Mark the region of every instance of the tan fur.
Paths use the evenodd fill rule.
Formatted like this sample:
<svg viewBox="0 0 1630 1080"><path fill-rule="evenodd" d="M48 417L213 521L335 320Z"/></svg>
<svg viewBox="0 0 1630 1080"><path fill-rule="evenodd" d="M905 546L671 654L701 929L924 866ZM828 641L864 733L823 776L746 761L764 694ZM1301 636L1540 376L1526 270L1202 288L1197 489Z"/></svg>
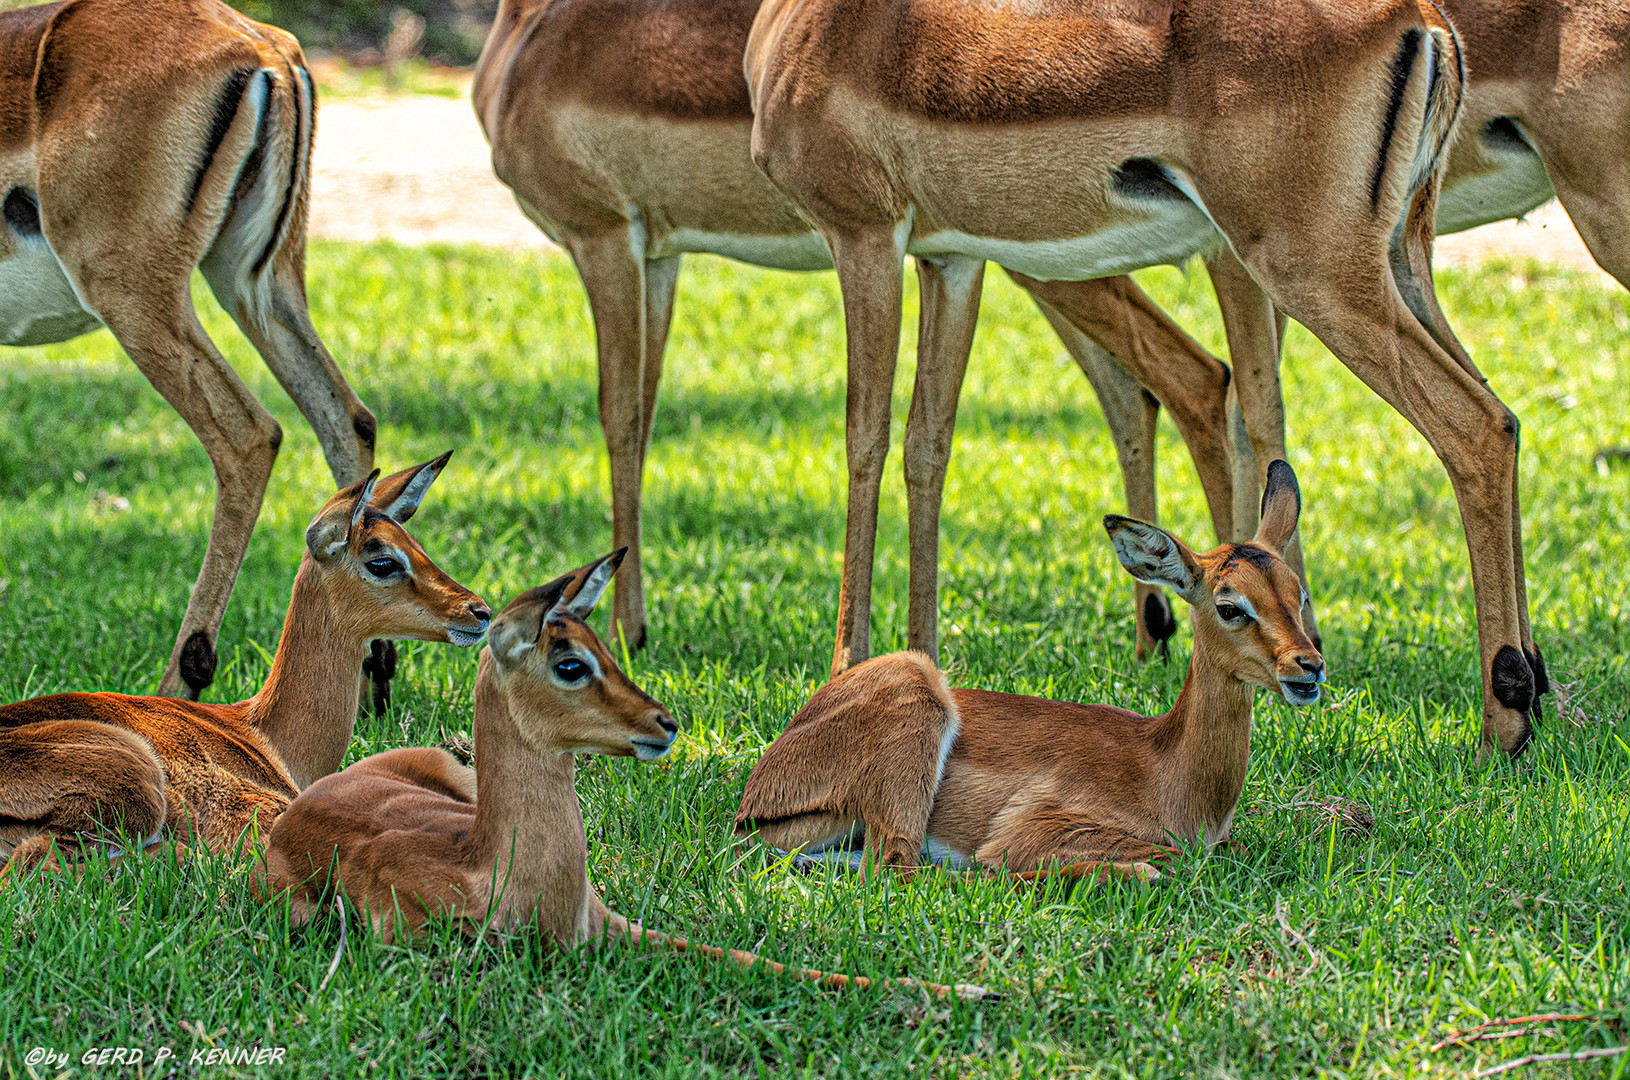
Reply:
<svg viewBox="0 0 1630 1080"><path fill-rule="evenodd" d="M599 349L601 417L610 458L614 540L631 550L615 589L613 620L632 645L643 643L647 625L640 564L640 488L662 358L682 253L708 250L783 269L826 268L831 255L799 210L754 167L750 153L752 115L740 63L758 0L504 0L477 67L473 102L493 149L494 168L532 220L572 254L590 297ZM1154 406L1125 372L1103 361L1104 348L1126 358L1132 372L1174 406L1174 420L1192 450L1221 537L1229 532L1230 482L1222 430L1227 369L1166 321L1163 334L1141 333L1143 318L1165 319L1130 282L1050 283L1051 307L1030 280L1015 279L1032 291L1110 410L1120 410L1144 429L1120 449L1127 490L1140 492L1154 430ZM910 648L937 653L937 567L939 512L956 410L981 293L982 265L965 260L924 259L919 263L922 297L917 386L905 442L911 555ZM852 458L849 529L835 656L847 656L850 641L869 635L870 580L880 457L859 450ZM1104 290L1128 297L1145 315L1074 327L1071 297ZM1139 654L1156 645L1142 618L1148 587L1139 586ZM852 420L878 403L850 400ZM1152 520L1153 504L1133 503L1132 513Z"/></svg>
<svg viewBox="0 0 1630 1080"><path fill-rule="evenodd" d="M867 403L861 423L851 412L850 445L880 461L898 336L900 262L905 254L988 255L1045 277L1092 277L1194 253L1221 255L1201 241L1212 224L1274 304L1311 328L1354 372L1425 434L1454 478L1470 549L1482 652L1487 737L1514 752L1528 739L1532 674L1499 659L1529 643L1516 485L1517 422L1481 377L1443 318L1430 282L1430 243L1436 196L1463 90L1458 41L1435 7L1396 0L1368 3L1119 5L1097 0L992 7L963 0L908 6L900 0L768 0L755 21L744 64L756 106L753 157L820 228L833 250L845 300L851 400ZM997 49L1003 60L985 77L945 82L943 59L957 42ZM1127 196L1120 171L1135 162L1154 162L1181 199ZM1115 73L1143 82L1132 97L1111 97L1100 112L1071 87L1109 85ZM909 89L920 76L946 96L931 109ZM1012 49L1016 22L1029 26L1036 44L1028 55ZM1175 223L1197 230L1172 249ZM1101 251L1091 263L1072 263L1078 250ZM864 656L866 640L856 636L849 655Z"/></svg>
<svg viewBox="0 0 1630 1080"><path fill-rule="evenodd" d="M838 846L863 830L868 864L913 868L929 843L990 869L1027 874L1063 865L1073 873L1119 872L1151 878L1172 837L1211 845L1227 838L1248 765L1253 686L1283 692L1294 705L1316 699L1324 661L1299 624L1301 584L1279 555L1295 530L1301 500L1289 465L1277 461L1271 470L1266 519L1255 539L1197 555L1156 527L1112 516L1104 520L1124 565L1140 579L1175 588L1190 602L1194 647L1188 677L1171 712L1148 718L1116 708L948 687L944 677L925 656L902 652L854 666L817 692L765 753L747 781L736 820L737 833L754 832L779 849ZM1253 606L1255 618L1223 624L1218 604L1241 599ZM941 779L933 771L947 731L955 732Z"/></svg>
<svg viewBox="0 0 1630 1080"><path fill-rule="evenodd" d="M213 678L215 636L255 523L282 433L205 334L191 306L190 276L197 268L312 425L338 485L349 485L372 468L375 421L347 384L311 324L305 296L304 255L315 100L300 48L290 34L246 19L218 0L71 0L0 15L0 199L30 192L47 251L8 223L0 231L0 343L33 344L64 340L104 324L204 445L216 475L217 497L208 550L161 684L161 693L196 693Z"/></svg>
<svg viewBox="0 0 1630 1080"><path fill-rule="evenodd" d="M253 826L252 846L301 789L338 768L351 742L362 658L372 638L403 638L473 644L491 616L484 602L441 572L402 526L448 458L443 457L383 479L360 482L336 494L311 523L278 650L265 684L255 697L230 705L108 693L51 695L0 706L0 839L18 844L17 869L41 859L54 841L94 842L118 824L142 840L162 832L224 851ZM378 580L366 566L387 551L402 553L411 573Z"/></svg>
<svg viewBox="0 0 1630 1080"><path fill-rule="evenodd" d="M667 752L679 730L667 709L629 681L585 620L624 555L620 550L515 599L496 620L481 658L474 695L475 767L472 773L444 751L412 747L374 755L307 788L276 822L267 852L267 882L275 892L288 893L295 917L302 921L321 909L325 897L337 889L363 912L386 942L400 930L416 933L434 916L454 916L469 933L533 929L562 946L598 942L607 935L666 948L693 949L749 967L762 962L754 954L698 945L650 931L607 909L588 879L586 841L575 785L575 755L592 753L654 760ZM591 665L582 678L563 685L557 666L567 659ZM805 971L800 976L847 984L845 977ZM946 994L978 988L929 987Z"/></svg>
<svg viewBox="0 0 1630 1080"><path fill-rule="evenodd" d="M1444 6L1462 39L1469 76L1460 130L1447 165L1435 226L1441 234L1524 214L1555 193L1602 268L1630 289L1630 8L1609 0L1447 0ZM1278 370L1284 322L1256 279L1225 251L1208 261L1226 328L1235 377L1230 390L1230 422L1234 437L1234 539L1249 534L1255 523L1255 492L1260 489L1259 464L1285 454L1284 408ZM1527 726L1491 722L1501 714L1497 705L1485 718L1484 749L1517 750L1525 744ZM1523 648L1537 678L1541 671L1524 595L1518 610ZM1118 439L1137 438L1135 423L1106 412ZM1123 318L1112 294L1085 298L1087 303L1107 302L1100 318ZM1537 175L1531 184L1495 181L1525 167ZM1486 691L1492 680L1493 652L1485 639L1483 666ZM1287 558L1307 582L1299 546ZM1311 603L1303 621L1316 638ZM1153 501L1152 477L1138 498ZM1529 150L1512 145L1512 126Z"/></svg>

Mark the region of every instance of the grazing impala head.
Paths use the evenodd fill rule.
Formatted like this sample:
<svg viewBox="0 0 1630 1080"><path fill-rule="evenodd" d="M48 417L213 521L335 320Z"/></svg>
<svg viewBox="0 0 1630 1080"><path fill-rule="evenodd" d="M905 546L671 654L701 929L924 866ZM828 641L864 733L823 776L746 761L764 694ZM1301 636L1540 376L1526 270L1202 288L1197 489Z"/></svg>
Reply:
<svg viewBox="0 0 1630 1080"><path fill-rule="evenodd" d="M516 598L497 618L488 636L488 650L498 684L506 695L520 733L533 747L558 753L597 753L654 760L666 754L679 730L668 709L638 688L624 675L597 634L585 622L614 575L628 549L623 548Z"/></svg>
<svg viewBox="0 0 1630 1080"><path fill-rule="evenodd" d="M1103 520L1122 565L1139 581L1168 587L1189 602L1196 648L1241 681L1278 692L1291 705L1308 705L1317 702L1325 675L1324 660L1304 631L1300 618L1305 593L1297 575L1281 558L1295 532L1301 504L1297 481L1289 464L1278 459L1270 465L1262 503L1261 526L1250 543L1226 544L1202 555L1194 553L1172 535L1152 525L1113 515Z"/></svg>
<svg viewBox="0 0 1630 1080"><path fill-rule="evenodd" d="M411 517L450 456L450 452L428 462L381 479L377 469L365 480L337 492L313 520L306 531L307 547L328 592L335 598L336 618L357 622L343 628L361 638L397 638L444 642L465 647L479 642L491 619L490 609L480 598L447 576L401 526Z"/></svg>

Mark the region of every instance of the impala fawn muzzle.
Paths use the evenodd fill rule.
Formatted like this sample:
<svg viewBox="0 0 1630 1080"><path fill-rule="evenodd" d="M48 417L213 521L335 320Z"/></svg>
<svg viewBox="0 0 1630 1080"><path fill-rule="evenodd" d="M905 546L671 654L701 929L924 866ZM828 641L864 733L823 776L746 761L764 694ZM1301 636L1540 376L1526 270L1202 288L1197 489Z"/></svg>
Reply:
<svg viewBox="0 0 1630 1080"><path fill-rule="evenodd" d="M1156 526L1112 515L1103 520L1121 564L1139 581L1167 587L1188 601L1194 640L1188 677L1170 713L1148 718L1121 709L951 687L929 658L909 651L868 661L835 678L810 699L749 775L736 820L737 832L756 832L773 847L874 865L916 867L925 853L935 861L1034 875L1062 865L1074 873L1123 873L1152 879L1172 840L1213 845L1228 836L1248 764L1253 694L1261 686L1295 706L1315 703L1325 676L1324 662L1301 625L1302 585L1282 557L1300 515L1300 494L1290 465L1278 460L1270 467L1260 530L1252 541L1197 554ZM863 853L849 851L863 837Z"/></svg>
<svg viewBox="0 0 1630 1080"><path fill-rule="evenodd" d="M262 834L303 787L339 768L350 745L364 660L370 639L401 638L471 645L480 640L491 618L486 603L441 571L403 527L451 455L444 456L380 480L378 473L333 495L310 525L283 632L267 681L253 698L233 704L208 704L177 699L105 693L53 694L0 707L0 841L18 845L6 869L21 870L48 859L52 843L106 838L117 828L142 839L168 833L222 851L256 825Z"/></svg>
<svg viewBox="0 0 1630 1080"><path fill-rule="evenodd" d="M575 754L593 753L655 761L671 748L679 728L667 709L629 681L586 621L626 553L623 548L515 599L496 619L482 654L474 695L475 768L466 768L445 750L401 748L372 756L307 788L276 822L267 851L268 881L274 891L289 893L293 921L304 924L336 890L350 900L388 943L400 928L416 934L431 917L450 914L472 933L533 927L564 947L616 937L784 970L754 954L699 945L648 930L607 909L588 879L586 840L575 785ZM796 973L834 985L866 982L814 972ZM926 986L937 993L983 996L983 990Z"/></svg>

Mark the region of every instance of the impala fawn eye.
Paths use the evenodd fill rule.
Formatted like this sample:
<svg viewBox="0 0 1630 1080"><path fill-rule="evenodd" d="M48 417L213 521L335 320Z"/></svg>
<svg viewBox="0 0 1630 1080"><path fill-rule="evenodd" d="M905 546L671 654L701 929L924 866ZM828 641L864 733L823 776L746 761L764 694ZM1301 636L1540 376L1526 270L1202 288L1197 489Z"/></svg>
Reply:
<svg viewBox="0 0 1630 1080"><path fill-rule="evenodd" d="M401 565L394 558L383 557L370 560L365 564L366 569L377 578L386 578L403 571Z"/></svg>
<svg viewBox="0 0 1630 1080"><path fill-rule="evenodd" d="M1226 602L1219 601L1216 606L1217 615L1225 624L1248 619L1246 611L1239 606Z"/></svg>
<svg viewBox="0 0 1630 1080"><path fill-rule="evenodd" d="M587 677L589 673L588 665L576 658L565 658L555 663L553 669L556 676L566 683L575 683Z"/></svg>

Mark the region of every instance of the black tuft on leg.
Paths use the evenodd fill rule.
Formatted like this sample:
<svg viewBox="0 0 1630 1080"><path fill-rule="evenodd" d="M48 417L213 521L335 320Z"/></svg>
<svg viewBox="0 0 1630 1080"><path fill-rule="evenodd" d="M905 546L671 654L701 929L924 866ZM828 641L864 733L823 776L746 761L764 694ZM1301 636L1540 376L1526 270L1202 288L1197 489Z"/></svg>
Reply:
<svg viewBox="0 0 1630 1080"><path fill-rule="evenodd" d="M1550 692L1551 687L1542 654L1536 642L1531 652L1525 649L1525 656L1534 677L1534 694L1533 713L1536 720L1542 719L1541 697Z"/></svg>
<svg viewBox="0 0 1630 1080"><path fill-rule="evenodd" d="M194 632L183 644L178 663L180 677L190 692L187 697L196 701L201 691L212 684L217 664L217 653L207 634L200 630Z"/></svg>
<svg viewBox="0 0 1630 1080"><path fill-rule="evenodd" d="M1145 628L1151 637L1165 649L1169 640L1175 635L1177 624L1169 602L1163 592L1157 590L1146 597L1142 614Z"/></svg>
<svg viewBox="0 0 1630 1080"><path fill-rule="evenodd" d="M397 652L393 641L387 640L375 640L370 643L370 656L363 661L363 674L371 681L374 715L382 715L388 710L391 696L391 682L397 669Z"/></svg>
<svg viewBox="0 0 1630 1080"><path fill-rule="evenodd" d="M1518 649L1506 644L1497 653L1492 665L1491 676L1492 689L1497 700L1507 708L1526 713L1531 709L1534 701L1535 678L1527 661Z"/></svg>

